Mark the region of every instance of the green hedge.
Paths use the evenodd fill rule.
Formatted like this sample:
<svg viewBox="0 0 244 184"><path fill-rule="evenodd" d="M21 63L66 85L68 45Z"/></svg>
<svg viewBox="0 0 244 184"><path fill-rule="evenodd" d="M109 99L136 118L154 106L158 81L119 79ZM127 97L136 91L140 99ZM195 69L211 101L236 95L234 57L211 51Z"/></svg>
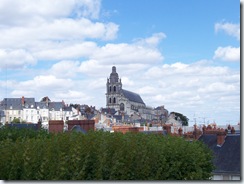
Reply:
<svg viewBox="0 0 244 184"><path fill-rule="evenodd" d="M148 135L141 133L126 133L128 134L101 132L88 132L88 134L74 133L49 134L48 136L37 136L29 138L6 139L0 141L0 179L5 180L196 180L209 179L213 169L212 158L212 154L209 149L200 142L196 141L190 142L182 138L158 135Z"/></svg>

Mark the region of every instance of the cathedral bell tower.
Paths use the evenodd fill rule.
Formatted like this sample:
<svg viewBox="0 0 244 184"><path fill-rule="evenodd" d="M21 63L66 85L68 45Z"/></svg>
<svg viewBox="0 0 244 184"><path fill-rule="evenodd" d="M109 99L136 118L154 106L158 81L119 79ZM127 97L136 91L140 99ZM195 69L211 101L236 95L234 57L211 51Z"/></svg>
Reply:
<svg viewBox="0 0 244 184"><path fill-rule="evenodd" d="M106 107L109 108L113 108L118 109L119 107L119 98L121 97L121 93L122 87L121 78L120 80L117 71L116 73L116 68L114 65L112 68L112 72L107 80L107 84L106 99Z"/></svg>

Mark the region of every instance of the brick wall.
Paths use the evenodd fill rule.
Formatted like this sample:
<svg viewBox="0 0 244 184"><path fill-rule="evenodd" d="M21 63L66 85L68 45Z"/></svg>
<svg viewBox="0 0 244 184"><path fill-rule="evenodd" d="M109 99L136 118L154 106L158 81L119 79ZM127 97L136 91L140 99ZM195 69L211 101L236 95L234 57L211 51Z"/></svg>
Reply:
<svg viewBox="0 0 244 184"><path fill-rule="evenodd" d="M63 132L64 126L64 121L62 120L49 120L49 132L52 133L56 133Z"/></svg>
<svg viewBox="0 0 244 184"><path fill-rule="evenodd" d="M78 125L84 130L87 132L87 131L91 130L95 130L95 121L93 120L70 120L67 122L68 126L68 131L69 131L74 127L72 126Z"/></svg>
<svg viewBox="0 0 244 184"><path fill-rule="evenodd" d="M142 127L138 127L124 126L114 126L112 127L115 133L116 132L120 132L124 133L129 132L138 132L143 131L144 128Z"/></svg>

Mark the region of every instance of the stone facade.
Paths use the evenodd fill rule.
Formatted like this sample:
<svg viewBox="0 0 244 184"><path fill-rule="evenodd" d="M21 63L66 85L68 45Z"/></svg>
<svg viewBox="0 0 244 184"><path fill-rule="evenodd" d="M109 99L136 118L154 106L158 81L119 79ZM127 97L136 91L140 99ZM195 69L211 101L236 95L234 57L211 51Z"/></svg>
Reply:
<svg viewBox="0 0 244 184"><path fill-rule="evenodd" d="M106 89L106 107L109 108L113 108L121 114L123 113L126 114L130 115L134 113L134 112L138 112L140 108L145 108L146 106L139 94L126 90L123 89L121 80L119 77L115 66L112 67L112 72L107 80Z"/></svg>

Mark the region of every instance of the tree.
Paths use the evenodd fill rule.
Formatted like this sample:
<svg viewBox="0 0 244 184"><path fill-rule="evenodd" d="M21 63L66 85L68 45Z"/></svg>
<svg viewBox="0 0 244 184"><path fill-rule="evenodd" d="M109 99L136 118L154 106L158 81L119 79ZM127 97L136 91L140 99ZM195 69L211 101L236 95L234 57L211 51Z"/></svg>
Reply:
<svg viewBox="0 0 244 184"><path fill-rule="evenodd" d="M18 129L0 129L0 161L1 165L0 170L0 178L4 180L112 180L110 181L119 180L153 180L157 181L162 180L209 180L214 169L213 160L213 154L209 148L200 141L188 141L180 137L166 136L155 134L136 133L132 132L124 134L116 132L113 133L100 131L91 131L86 134L81 134L76 132L55 134L48 134L45 132L35 132L34 130L24 129L19 130Z"/></svg>
<svg viewBox="0 0 244 184"><path fill-rule="evenodd" d="M175 114L175 120L180 120L182 124L182 125L187 126L188 126L188 123L189 119L187 117L180 113L176 112L171 112L170 114L174 114L173 113Z"/></svg>
<svg viewBox="0 0 244 184"><path fill-rule="evenodd" d="M13 123L20 123L20 119L18 118L14 118L12 122Z"/></svg>

